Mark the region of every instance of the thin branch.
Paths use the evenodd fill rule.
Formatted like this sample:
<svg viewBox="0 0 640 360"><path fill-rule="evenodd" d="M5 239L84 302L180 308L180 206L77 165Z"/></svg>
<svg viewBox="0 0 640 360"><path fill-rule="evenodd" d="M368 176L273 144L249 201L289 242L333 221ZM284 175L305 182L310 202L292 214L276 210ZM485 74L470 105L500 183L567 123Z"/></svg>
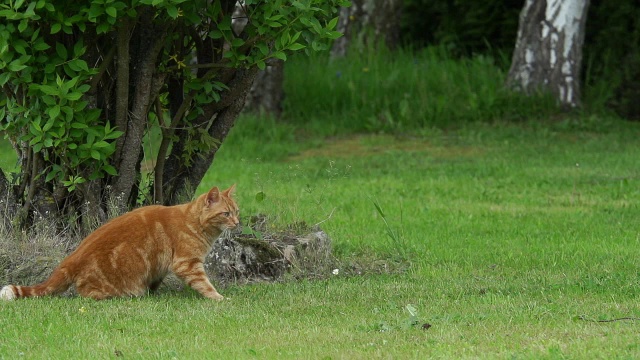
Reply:
<svg viewBox="0 0 640 360"><path fill-rule="evenodd" d="M117 46L113 46L104 58L100 66L96 75L94 75L90 83L91 89L90 87L89 93L96 93L98 85L107 69L112 62L116 54Z"/></svg>
<svg viewBox="0 0 640 360"><path fill-rule="evenodd" d="M24 159L20 156L21 162L21 172L22 180L19 187L18 192L17 191L18 196L22 197L26 189L26 186L30 183L29 179L29 175L31 170L31 165L33 157L33 147L27 147L26 164L24 163Z"/></svg>
<svg viewBox="0 0 640 360"><path fill-rule="evenodd" d="M27 213L32 205L36 192L36 182L37 178L40 174L40 158L39 153L34 152L32 157L33 157L29 182L29 185L27 197L24 203L23 208Z"/></svg>
<svg viewBox="0 0 640 360"><path fill-rule="evenodd" d="M604 323L622 321L626 320L633 321L640 321L640 318L636 317L623 317L611 319L599 320L587 318L585 315L581 315L576 318L579 320L591 322Z"/></svg>
<svg viewBox="0 0 640 360"><path fill-rule="evenodd" d="M164 173L164 165L166 161L166 154L168 150L170 142L170 138L172 135L173 131L168 128L161 127L162 139L158 152L154 169L154 202L162 204L164 200L162 185L162 177ZM158 97L155 102L156 110L156 115L158 118L158 123L162 124L163 115L161 103Z"/></svg>
<svg viewBox="0 0 640 360"><path fill-rule="evenodd" d="M129 21L125 18L122 22L117 34L117 47L118 49L117 62L116 93L115 128L121 131L125 131L127 127L129 104L129 75L130 71L129 66L130 62L129 35ZM116 164L120 164L123 148L126 137L126 135L117 139L116 143L115 158Z"/></svg>
<svg viewBox="0 0 640 360"><path fill-rule="evenodd" d="M179 70L183 68L190 69L198 69L221 68L230 68L229 61L222 61L219 63L208 63L204 64L182 65L173 65L166 68L167 71L170 71Z"/></svg>
<svg viewBox="0 0 640 360"><path fill-rule="evenodd" d="M7 84L4 84L2 87L3 91L8 99L13 99L15 98L13 93L12 92L10 88Z"/></svg>
<svg viewBox="0 0 640 360"><path fill-rule="evenodd" d="M314 227L316 227L325 222L331 219L333 214L336 209L335 206L331 211L327 218L315 224L314 223Z"/></svg>

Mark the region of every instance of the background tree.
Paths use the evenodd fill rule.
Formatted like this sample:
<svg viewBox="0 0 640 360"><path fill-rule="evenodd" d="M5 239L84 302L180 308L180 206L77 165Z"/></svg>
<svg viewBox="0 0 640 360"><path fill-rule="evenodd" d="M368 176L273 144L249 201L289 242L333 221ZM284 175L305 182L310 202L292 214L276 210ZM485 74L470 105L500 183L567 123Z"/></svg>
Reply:
<svg viewBox="0 0 640 360"><path fill-rule="evenodd" d="M511 54L515 44L518 25L518 16L523 7L524 0L498 0L480 1L454 0L405 0L402 11L401 32L403 41L409 43L414 47L421 47L427 45L438 45L445 46L454 56L470 56L474 54L490 54L499 58L503 50Z"/></svg>
<svg viewBox="0 0 640 360"><path fill-rule="evenodd" d="M340 11L338 30L344 34L344 36L336 40L333 45L331 52L331 57L340 57L345 56L352 41L364 46L370 45L375 46L379 42L384 43L388 48L393 49L399 46L401 13L403 2L399 0L353 0L350 7L343 7Z"/></svg>
<svg viewBox="0 0 640 360"><path fill-rule="evenodd" d="M284 81L284 61L277 59L267 63L267 67L263 70L259 71L247 97L245 105L245 110L259 114L268 115L279 118L282 112L283 102L285 95L283 87Z"/></svg>
<svg viewBox="0 0 640 360"><path fill-rule="evenodd" d="M103 218L111 210L120 211L137 203L174 203L192 194L212 162L218 147L234 124L258 69L265 67L269 58L286 59L292 52L327 49L330 40L340 35L334 30L339 5L345 5L341 0L265 1L244 1L248 24L237 34L231 26L235 1L183 0L94 0L89 2L5 0L0 5L0 129L12 143L19 159L19 171L12 175L11 197L22 209L19 219L25 221L33 211L53 217L86 215ZM143 152L144 136L154 128L159 129L160 137L155 155ZM143 173L141 163L145 157L157 159L150 174Z"/></svg>
<svg viewBox="0 0 640 360"><path fill-rule="evenodd" d="M282 102L284 98L284 91L283 87L284 75L284 60L273 58L266 62L266 67L258 72L246 99L245 103L244 110L260 114L267 114L275 117L279 117L282 111ZM248 22L248 18L244 11L246 7L242 0L236 3L232 25L236 33L241 33Z"/></svg>
<svg viewBox="0 0 640 360"><path fill-rule="evenodd" d="M586 18L589 0L527 0L521 12L517 41L507 82L510 87L529 93L540 90L546 90L552 92L563 106L574 107L580 105L580 94L582 51L582 47L584 39Z"/></svg>
<svg viewBox="0 0 640 360"><path fill-rule="evenodd" d="M585 67L583 75L585 88L598 97L606 99L605 106L613 110L626 119L640 120L640 54L640 2L632 0L590 0L588 19L586 30L584 50Z"/></svg>

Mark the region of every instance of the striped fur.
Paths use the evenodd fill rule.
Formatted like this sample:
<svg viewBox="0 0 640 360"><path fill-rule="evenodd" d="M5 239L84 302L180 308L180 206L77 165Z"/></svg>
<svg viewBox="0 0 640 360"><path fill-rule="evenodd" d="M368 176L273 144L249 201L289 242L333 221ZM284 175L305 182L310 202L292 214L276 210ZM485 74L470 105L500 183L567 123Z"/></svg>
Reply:
<svg viewBox="0 0 640 360"><path fill-rule="evenodd" d="M165 276L171 271L191 287L207 298L218 300L224 299L210 282L204 270L203 262L215 239L224 231L238 226L238 208L232 197L235 185L221 193L216 186L190 203L170 207L157 205L142 207L114 219L100 227L81 242L77 249L64 259L47 280L34 286L6 285L0 291L0 299L9 300L59 294L74 285L81 296L102 299L121 296L141 296L158 288Z"/></svg>

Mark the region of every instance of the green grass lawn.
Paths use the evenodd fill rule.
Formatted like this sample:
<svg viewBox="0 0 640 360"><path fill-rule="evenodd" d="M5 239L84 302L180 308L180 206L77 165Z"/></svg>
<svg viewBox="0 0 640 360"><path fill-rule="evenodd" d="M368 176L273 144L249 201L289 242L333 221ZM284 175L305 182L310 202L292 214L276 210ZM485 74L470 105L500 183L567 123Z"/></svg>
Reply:
<svg viewBox="0 0 640 360"><path fill-rule="evenodd" d="M188 290L135 299L119 299L98 302L80 298L49 298L0 303L0 358L226 358L355 359L384 358L418 359L433 358L636 358L640 356L640 320L596 321L640 316L640 125L597 119L590 126L570 120L544 124L473 124L453 130L425 130L406 135L352 135L323 139L291 127L243 117L220 150L200 189L237 183L237 198L244 215L267 213L277 227L301 220L321 226L332 238L342 269L322 280L226 287L220 290L229 300L215 304ZM376 272L355 276L350 264L360 259L379 259ZM384 263L404 262L401 272L384 272ZM386 226L374 203L378 204L388 222ZM267 195L262 202L255 197L260 191Z"/></svg>

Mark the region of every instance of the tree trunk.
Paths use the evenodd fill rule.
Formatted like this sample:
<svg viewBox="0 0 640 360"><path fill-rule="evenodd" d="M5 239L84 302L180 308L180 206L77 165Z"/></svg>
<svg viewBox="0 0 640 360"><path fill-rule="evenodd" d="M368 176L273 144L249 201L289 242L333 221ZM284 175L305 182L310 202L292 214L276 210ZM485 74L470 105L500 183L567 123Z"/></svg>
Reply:
<svg viewBox="0 0 640 360"><path fill-rule="evenodd" d="M509 87L522 92L529 93L542 90L551 92L558 100L561 105L570 108L580 106L580 73L582 58L582 48L584 36L586 18L589 0L527 0L521 12L517 41L507 81Z"/></svg>
<svg viewBox="0 0 640 360"><path fill-rule="evenodd" d="M137 34L139 44L136 56L136 74L124 76L125 86L129 87L129 79L132 78L133 84L132 96L133 100L128 108L124 110L126 133L118 140L118 145L122 143L122 149L115 151L122 156L115 158L114 162L119 170L119 174L113 185L113 194L118 201L114 204L124 211L130 203L130 194L138 181L139 167L144 132L147 122L147 115L150 104L154 100L160 89L154 89L152 85L156 83L157 87L163 85L165 81L153 82L156 75L156 63L165 43L164 39L168 31L166 28L153 24L152 19L154 12L143 14L139 25L141 29ZM126 69L129 70L129 51L125 51L127 58L122 61L118 61L118 71L122 63L126 63ZM117 78L118 89L123 79ZM130 46L126 42L122 45ZM128 30L125 22L124 28Z"/></svg>
<svg viewBox="0 0 640 360"><path fill-rule="evenodd" d="M10 225L12 220L16 213L16 199L12 188L3 171L0 168L0 227Z"/></svg>
<svg viewBox="0 0 640 360"><path fill-rule="evenodd" d="M355 45L362 49L368 46L375 47L381 42L390 49L395 49L398 45L400 36L400 21L401 17L402 1L398 0L385 0L381 1L373 0L353 0L350 8L341 8L337 30L345 34L334 42L331 52L331 57L336 58L345 56L349 48L354 44L350 43L355 40Z"/></svg>
<svg viewBox="0 0 640 360"><path fill-rule="evenodd" d="M253 112L261 114L268 114L277 118L280 117L282 110L282 102L284 98L283 81L284 83L284 63L281 59L272 62L263 70L258 73L249 93L246 102L244 109Z"/></svg>
<svg viewBox="0 0 640 360"><path fill-rule="evenodd" d="M217 147L213 148L194 157L193 163L185 163L183 155L190 141L188 129L181 129L176 132L179 139L174 145L166 161L163 172L162 185L164 196L163 203L168 205L183 202L191 198L195 192L197 186L210 166L217 151ZM207 131L208 135L220 143L224 140L233 126L237 117L242 110L247 95L257 74L258 68L247 69L234 71L233 79L228 82L231 90L225 93L219 102L211 104L205 108L205 113L198 117L198 121L194 126L213 120Z"/></svg>
<svg viewBox="0 0 640 360"><path fill-rule="evenodd" d="M283 79L284 81L284 61L279 59L271 59L267 64L266 68L258 72L246 99L243 110L260 114L267 114L279 118L282 111L282 102L284 98ZM242 33L248 22L248 17L245 11L245 6L244 2L237 2L235 7L232 25L236 33Z"/></svg>

